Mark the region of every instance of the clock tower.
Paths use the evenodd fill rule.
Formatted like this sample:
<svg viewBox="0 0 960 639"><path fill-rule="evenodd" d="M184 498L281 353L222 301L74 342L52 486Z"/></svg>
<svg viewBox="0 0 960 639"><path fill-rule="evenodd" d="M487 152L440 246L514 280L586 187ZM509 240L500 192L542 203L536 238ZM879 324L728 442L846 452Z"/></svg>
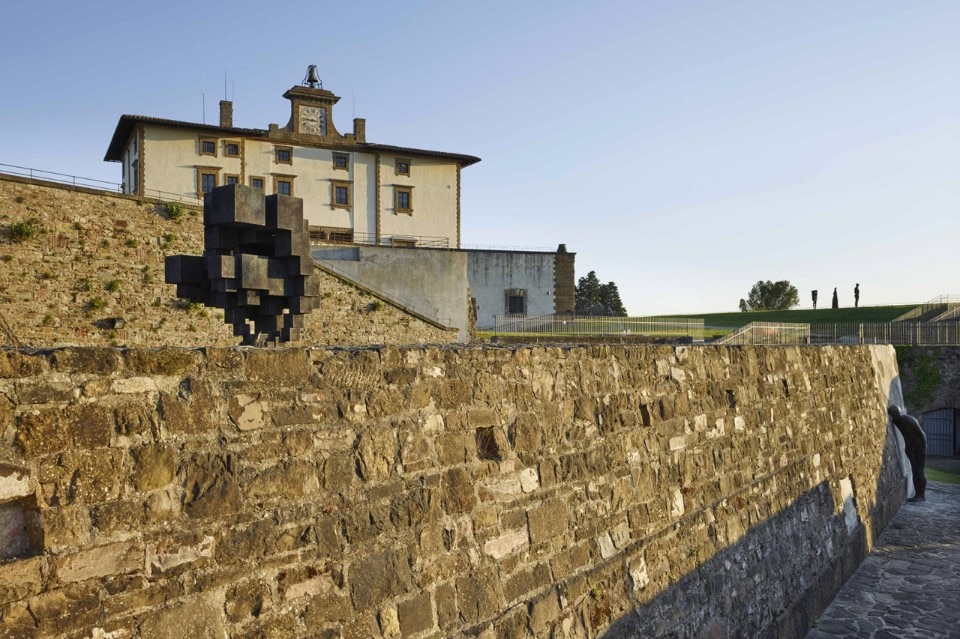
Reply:
<svg viewBox="0 0 960 639"><path fill-rule="evenodd" d="M322 88L322 83L317 76L316 67L310 64L307 76L303 83L288 90L283 96L291 101L291 119L286 129L296 135L337 139L342 137L336 130L333 119L333 106L341 99L329 91Z"/></svg>

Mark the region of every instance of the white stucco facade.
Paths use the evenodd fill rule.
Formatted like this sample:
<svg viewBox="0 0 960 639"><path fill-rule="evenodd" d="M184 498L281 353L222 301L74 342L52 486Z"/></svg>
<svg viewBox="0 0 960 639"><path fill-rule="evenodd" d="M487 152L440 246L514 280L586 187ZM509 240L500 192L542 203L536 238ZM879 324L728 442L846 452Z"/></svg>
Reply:
<svg viewBox="0 0 960 639"><path fill-rule="evenodd" d="M367 143L365 139L365 120L355 119L352 133L340 135L333 124L333 107L340 98L320 88L294 87L283 96L291 100L291 118L285 127L271 125L266 129L244 129L232 127L232 103L222 102L220 126L174 121L144 116L122 116L104 160L121 162L125 193L197 202L206 190L234 182L263 188L267 194L288 193L303 200L304 214L315 238L385 245L457 248L460 243L460 181L462 168L480 160L475 157L451 153Z"/></svg>
<svg viewBox="0 0 960 639"><path fill-rule="evenodd" d="M481 330L494 326L494 316L507 315L534 317L559 313L572 309L570 292L573 286L572 254L567 254L571 260L569 270L558 269L557 253L546 252L493 251L473 250L468 252L468 280L476 314L476 327ZM568 291L567 296L562 295L564 290ZM562 299L558 302L558 291Z"/></svg>

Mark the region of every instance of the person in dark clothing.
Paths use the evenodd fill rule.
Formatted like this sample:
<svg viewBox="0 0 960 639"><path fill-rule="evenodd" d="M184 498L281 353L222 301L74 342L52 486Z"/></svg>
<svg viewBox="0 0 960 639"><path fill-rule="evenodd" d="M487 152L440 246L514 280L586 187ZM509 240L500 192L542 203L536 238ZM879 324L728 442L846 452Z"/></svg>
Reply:
<svg viewBox="0 0 960 639"><path fill-rule="evenodd" d="M859 283L855 284L854 292L855 304L855 308L858 308L859 300L860 296Z"/></svg>
<svg viewBox="0 0 960 639"><path fill-rule="evenodd" d="M901 409L895 405L890 405L887 411L893 423L904 438L906 454L911 464L912 473L915 492L915 496L906 501L915 502L925 501L925 493L926 481L924 470L926 451L926 440L923 431L918 422L914 417L901 413Z"/></svg>
<svg viewBox="0 0 960 639"><path fill-rule="evenodd" d="M817 305L818 295L818 290L815 289L811 291L811 295L813 304L813 308L816 309Z"/></svg>
<svg viewBox="0 0 960 639"><path fill-rule="evenodd" d="M838 289L834 288L832 300L832 308L834 309L838 309L839 307L838 299L837 290Z"/></svg>

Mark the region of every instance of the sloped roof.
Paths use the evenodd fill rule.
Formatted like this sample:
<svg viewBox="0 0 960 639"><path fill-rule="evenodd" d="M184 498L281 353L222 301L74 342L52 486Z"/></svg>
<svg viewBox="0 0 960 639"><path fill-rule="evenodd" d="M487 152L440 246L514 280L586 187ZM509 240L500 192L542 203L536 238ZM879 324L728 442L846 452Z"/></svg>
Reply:
<svg viewBox="0 0 960 639"><path fill-rule="evenodd" d="M147 116L124 114L120 118L103 161L121 162L124 147L136 125L140 123L209 132L226 135L267 138L268 130L230 127L173 120ZM328 145L333 148L361 151L376 151L446 158L457 162L464 168L480 161L479 157L454 153L372 143L355 143L348 145Z"/></svg>

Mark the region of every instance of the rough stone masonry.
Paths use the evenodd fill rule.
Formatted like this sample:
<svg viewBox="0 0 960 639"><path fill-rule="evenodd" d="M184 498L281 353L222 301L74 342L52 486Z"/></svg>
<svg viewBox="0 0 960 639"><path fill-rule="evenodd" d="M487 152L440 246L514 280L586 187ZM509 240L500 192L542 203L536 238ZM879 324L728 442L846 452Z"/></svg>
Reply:
<svg viewBox="0 0 960 639"><path fill-rule="evenodd" d="M903 498L903 477L884 410L897 365L890 347L596 347L582 348L141 349L85 348L0 352L0 528L13 549L0 563L0 635L7 637L98 637L155 639L193 637L351 637L362 638L517 637L797 636L838 588Z"/></svg>

